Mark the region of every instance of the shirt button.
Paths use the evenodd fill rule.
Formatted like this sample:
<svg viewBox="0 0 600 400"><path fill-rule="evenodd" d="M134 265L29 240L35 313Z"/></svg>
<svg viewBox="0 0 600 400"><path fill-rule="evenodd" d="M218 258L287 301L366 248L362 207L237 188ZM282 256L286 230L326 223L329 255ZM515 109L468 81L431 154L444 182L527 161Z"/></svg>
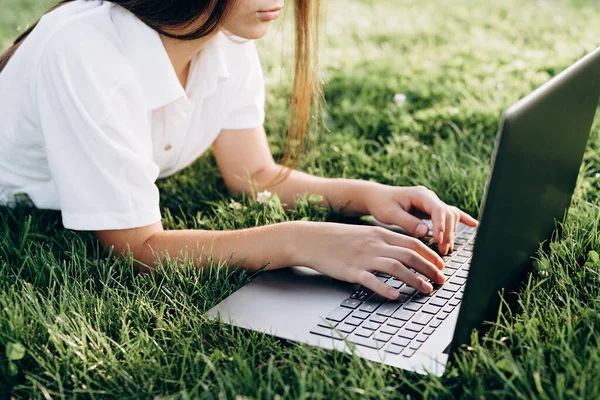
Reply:
<svg viewBox="0 0 600 400"><path fill-rule="evenodd" d="M165 147L165 151L167 151L171 149L172 147L170 144L166 146Z"/></svg>

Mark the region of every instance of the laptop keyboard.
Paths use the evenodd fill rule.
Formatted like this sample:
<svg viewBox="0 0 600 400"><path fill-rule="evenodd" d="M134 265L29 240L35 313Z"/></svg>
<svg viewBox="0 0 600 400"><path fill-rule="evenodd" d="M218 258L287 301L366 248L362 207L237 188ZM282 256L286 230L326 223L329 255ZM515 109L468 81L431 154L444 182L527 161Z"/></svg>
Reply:
<svg viewBox="0 0 600 400"><path fill-rule="evenodd" d="M422 274L415 272L433 285L434 289L430 294L423 294L410 286L384 273L374 272L377 277L401 292L397 300L389 300L375 293L362 285L349 297L333 310L316 326L309 331L314 334L340 340L347 340L358 345L380 350L409 358L421 347L456 307L460 305L470 265L476 229L460 223L456 233L453 252L442 257L446 264L442 272L446 278L446 282L442 285L435 284ZM428 236L424 240L429 247L438 250L432 237ZM431 231L431 221L426 221L429 225Z"/></svg>

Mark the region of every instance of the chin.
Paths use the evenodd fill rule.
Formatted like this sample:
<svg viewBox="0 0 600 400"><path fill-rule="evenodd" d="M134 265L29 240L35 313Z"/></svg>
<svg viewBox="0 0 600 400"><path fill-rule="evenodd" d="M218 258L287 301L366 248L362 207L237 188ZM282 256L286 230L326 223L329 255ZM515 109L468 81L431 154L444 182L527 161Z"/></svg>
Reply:
<svg viewBox="0 0 600 400"><path fill-rule="evenodd" d="M245 39L252 40L259 39L265 36L268 31L270 24L268 23L261 23L251 27L247 27L246 29L240 29L230 30L228 31L237 36Z"/></svg>

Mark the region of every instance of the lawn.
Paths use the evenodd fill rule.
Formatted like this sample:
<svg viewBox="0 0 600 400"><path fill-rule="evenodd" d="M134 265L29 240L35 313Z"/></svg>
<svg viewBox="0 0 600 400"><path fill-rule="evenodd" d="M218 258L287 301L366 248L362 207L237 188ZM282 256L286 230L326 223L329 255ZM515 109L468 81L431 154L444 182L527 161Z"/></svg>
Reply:
<svg viewBox="0 0 600 400"><path fill-rule="evenodd" d="M589 204L600 202L600 123L596 119L572 206L561 237L554 238L548 252L540 252L531 277L519 293L519 307L503 311L484 336L475 335L442 378L412 374L345 354L277 340L272 337L206 321L202 314L249 280L249 274L216 266L203 271L171 262L153 276L133 274L131 260L115 260L103 252L92 234L63 230L58 212L21 208L11 211L0 207L0 397L33 398L108 397L148 398L392 398L512 397L517 398L600 398L600 263L598 259L600 210ZM596 1L489 1L325 0L321 59L326 105L323 109L326 127L321 129L314 152L304 157L299 169L321 176L359 178L395 185L427 185L444 200L477 215L484 189L497 126L503 110L600 44L600 12ZM292 220L337 221L339 216L304 199L288 215L279 207L240 197L235 207L209 152L190 167L159 183L165 229L236 229ZM265 124L275 159L281 158L288 113L286 95L290 92L291 9L258 44L267 81L267 115ZM3 0L0 15L0 48L5 49L18 32L54 2L50 0Z"/></svg>

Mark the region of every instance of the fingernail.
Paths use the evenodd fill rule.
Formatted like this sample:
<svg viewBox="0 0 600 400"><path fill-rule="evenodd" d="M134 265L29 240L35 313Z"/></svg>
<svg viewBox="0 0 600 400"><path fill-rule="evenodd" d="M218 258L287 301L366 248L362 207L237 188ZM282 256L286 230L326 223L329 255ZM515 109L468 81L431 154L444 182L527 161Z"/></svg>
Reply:
<svg viewBox="0 0 600 400"><path fill-rule="evenodd" d="M431 284L425 281L424 280L421 284L421 289L426 293L432 292L433 288Z"/></svg>
<svg viewBox="0 0 600 400"><path fill-rule="evenodd" d="M416 231L417 235L421 236L425 236L428 232L429 230L426 224L421 224L417 227Z"/></svg>
<svg viewBox="0 0 600 400"><path fill-rule="evenodd" d="M394 299L398 297L400 292L392 288L391 287L388 291L388 294Z"/></svg>

